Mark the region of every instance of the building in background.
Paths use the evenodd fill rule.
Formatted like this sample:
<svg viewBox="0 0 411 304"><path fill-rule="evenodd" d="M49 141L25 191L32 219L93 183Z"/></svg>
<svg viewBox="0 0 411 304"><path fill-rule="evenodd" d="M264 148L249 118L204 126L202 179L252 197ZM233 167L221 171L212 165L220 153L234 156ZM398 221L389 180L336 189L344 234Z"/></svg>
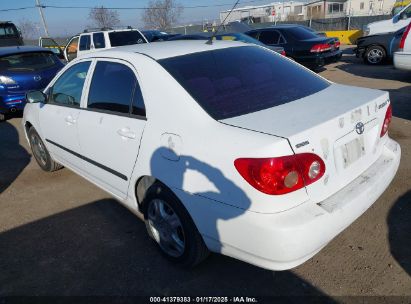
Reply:
<svg viewBox="0 0 411 304"><path fill-rule="evenodd" d="M234 9L233 11L229 10L220 12L220 20L222 23L225 19L225 24L234 21L248 21L256 23L270 22L283 21L293 21L304 20L305 12L305 7L304 2L292 1L286 2L277 2L264 5L254 6L248 6ZM227 17L228 13L230 15Z"/></svg>
<svg viewBox="0 0 411 304"><path fill-rule="evenodd" d="M313 0L310 2L288 1L280 2L276 2L264 5L254 6L247 6L230 10L220 12L220 21L223 22L226 17L225 24L234 21L248 21L254 23L258 23L284 21L298 21L314 19L321 19L336 18L350 16L366 16L387 15L391 13L396 0Z"/></svg>

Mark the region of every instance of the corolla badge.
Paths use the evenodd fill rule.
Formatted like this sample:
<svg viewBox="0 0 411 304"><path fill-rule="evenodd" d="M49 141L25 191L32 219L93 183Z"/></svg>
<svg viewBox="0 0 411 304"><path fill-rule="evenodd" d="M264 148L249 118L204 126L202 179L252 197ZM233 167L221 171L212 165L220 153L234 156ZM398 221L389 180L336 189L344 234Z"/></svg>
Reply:
<svg viewBox="0 0 411 304"><path fill-rule="evenodd" d="M36 74L33 78L34 80L38 82L39 81L42 79L41 76L37 75Z"/></svg>
<svg viewBox="0 0 411 304"><path fill-rule="evenodd" d="M365 127L363 123L362 122L358 122L355 127L356 132L359 134L363 134L364 132Z"/></svg>

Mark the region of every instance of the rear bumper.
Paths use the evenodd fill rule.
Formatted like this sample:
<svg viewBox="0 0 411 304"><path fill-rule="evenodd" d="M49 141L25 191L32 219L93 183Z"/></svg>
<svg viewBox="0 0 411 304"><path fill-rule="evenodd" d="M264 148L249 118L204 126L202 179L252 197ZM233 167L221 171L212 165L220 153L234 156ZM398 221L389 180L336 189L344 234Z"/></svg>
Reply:
<svg viewBox="0 0 411 304"><path fill-rule="evenodd" d="M411 71L411 52L395 52L394 55L394 65L396 69L406 70Z"/></svg>
<svg viewBox="0 0 411 304"><path fill-rule="evenodd" d="M4 95L0 96L0 113L7 113L17 111L21 111L23 110L26 103L25 96L26 95L18 94L16 95Z"/></svg>
<svg viewBox="0 0 411 304"><path fill-rule="evenodd" d="M335 50L337 51L327 53L308 55L310 56L303 56L295 58L296 61L302 64L312 68L317 68L323 66L328 63L339 60L342 56L342 54L341 50Z"/></svg>
<svg viewBox="0 0 411 304"><path fill-rule="evenodd" d="M320 203L306 202L299 206L283 212L274 214L264 214L246 211L242 215L226 221L220 221L217 226L218 240L203 234L204 240L210 249L264 268L274 270L284 270L298 266L310 258L366 211L379 197L389 185L396 173L399 167L401 152L400 146L394 141L388 138L380 158L356 179L337 193Z"/></svg>

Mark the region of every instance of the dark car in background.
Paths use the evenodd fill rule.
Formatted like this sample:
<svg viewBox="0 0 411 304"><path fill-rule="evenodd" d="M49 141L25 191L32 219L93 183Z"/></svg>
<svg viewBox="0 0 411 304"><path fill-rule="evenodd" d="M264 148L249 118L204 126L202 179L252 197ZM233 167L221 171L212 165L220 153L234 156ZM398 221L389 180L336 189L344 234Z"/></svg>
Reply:
<svg viewBox="0 0 411 304"><path fill-rule="evenodd" d="M321 37L299 25L281 25L271 27L252 30L245 33L250 36L269 46L279 46L284 48L287 56L308 67L314 69L321 67L329 62L337 61L341 58L342 54L340 50L340 44L333 38Z"/></svg>
<svg viewBox="0 0 411 304"><path fill-rule="evenodd" d="M23 109L26 102L25 97L26 92L32 90L40 90L44 89L55 75L64 65L54 53L50 50L43 48L31 46L18 46L16 47L0 47L0 120L4 120L6 114L15 112Z"/></svg>
<svg viewBox="0 0 411 304"><path fill-rule="evenodd" d="M177 35L169 39L169 41L178 40L209 40L212 36L214 40L235 41L240 41L246 43L250 43L258 45L263 46L274 51L283 55L286 55L285 51L283 47L270 46L266 45L255 39L245 34L237 32L232 33L223 33L215 35L212 33L202 33L186 35Z"/></svg>
<svg viewBox="0 0 411 304"><path fill-rule="evenodd" d="M9 46L19 46L24 44L23 39L20 33L17 28L12 22L8 21L0 21L0 47Z"/></svg>
<svg viewBox="0 0 411 304"><path fill-rule="evenodd" d="M163 31L155 30L144 30L140 32L146 37L146 38L148 42L165 41L179 34L171 34Z"/></svg>
<svg viewBox="0 0 411 304"><path fill-rule="evenodd" d="M405 30L405 27L395 32L386 33L371 35L359 38L356 42L357 46L354 50L354 52L358 58L362 58L366 64L375 65L381 64L393 59L393 54L398 48L403 34Z"/></svg>

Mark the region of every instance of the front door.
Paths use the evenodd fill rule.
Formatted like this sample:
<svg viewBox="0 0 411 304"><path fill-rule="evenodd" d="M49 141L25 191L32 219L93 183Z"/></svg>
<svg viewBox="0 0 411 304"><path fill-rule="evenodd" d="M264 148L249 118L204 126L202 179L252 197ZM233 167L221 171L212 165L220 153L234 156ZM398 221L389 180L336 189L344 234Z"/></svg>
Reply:
<svg viewBox="0 0 411 304"><path fill-rule="evenodd" d="M80 114L80 105L85 81L91 62L92 61L83 61L67 69L54 83L48 90L48 102L44 104L39 112L40 118L41 130L48 149L57 161L61 160L74 166L78 167L80 163L77 155L80 151L77 134L77 124Z"/></svg>
<svg viewBox="0 0 411 304"><path fill-rule="evenodd" d="M96 64L91 81L87 101L87 109L84 109L78 122L79 136L79 141L85 161L84 166L87 175L117 196L123 198L127 196L130 178L139 152L140 142L146 122L144 103L137 77L133 66L123 61L98 60Z"/></svg>

